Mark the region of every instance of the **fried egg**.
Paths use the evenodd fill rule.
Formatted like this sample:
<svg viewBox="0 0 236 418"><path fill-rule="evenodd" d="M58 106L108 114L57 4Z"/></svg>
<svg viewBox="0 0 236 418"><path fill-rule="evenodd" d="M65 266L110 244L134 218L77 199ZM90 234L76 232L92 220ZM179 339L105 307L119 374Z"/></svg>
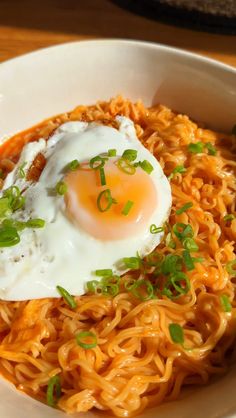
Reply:
<svg viewBox="0 0 236 418"><path fill-rule="evenodd" d="M61 125L47 141L42 138L36 142L29 143L23 148L20 158L13 171L7 175L2 193L11 186L17 186L25 198L25 207L14 212L13 218L19 222L41 217L45 222L45 226L39 229L33 228L26 228L20 232L20 242L16 245L0 249L0 298L7 300L23 300L48 297L58 297L57 284L63 287L71 294L78 295L85 294L87 282L94 278L94 271L101 269L111 269L118 276L128 270L121 262L124 257L143 257L152 251L161 241L164 232L152 234L149 226L162 227L168 217L171 206L171 189L159 163L155 158L140 142L137 138L133 121L124 117L116 117L117 129L92 122L68 122ZM46 164L37 182L28 181L20 175L20 169L23 165L26 173L39 152L46 158ZM136 152L136 160L126 164L122 156L128 149ZM72 170L67 169L70 162L76 160L80 164ZM56 185L63 185L64 193L56 193ZM97 169L96 164L102 161L103 168ZM146 170L143 161L152 170ZM91 169L91 162L95 158L94 167Z"/></svg>

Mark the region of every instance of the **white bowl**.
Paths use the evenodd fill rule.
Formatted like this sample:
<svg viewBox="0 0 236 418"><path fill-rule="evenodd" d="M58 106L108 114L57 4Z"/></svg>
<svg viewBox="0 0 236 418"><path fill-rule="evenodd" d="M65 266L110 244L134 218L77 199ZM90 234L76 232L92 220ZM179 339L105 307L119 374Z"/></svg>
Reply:
<svg viewBox="0 0 236 418"><path fill-rule="evenodd" d="M6 62L0 65L0 139L29 127L45 118L71 109L77 105L93 103L99 99L107 99L120 93L132 100L140 98L148 105L160 102L189 115L196 120L205 122L210 127L228 132L236 122L236 70L224 64L183 51L155 44L132 41L114 40L75 42L45 49ZM139 418L151 418L158 415L158 418L209 418L236 417L236 370L232 369L228 375L209 385L184 394L180 400L144 412ZM66 416L61 412L50 408L16 391L9 383L0 380L0 416L6 418L43 418L57 418ZM94 412L78 415L84 418L98 417Z"/></svg>

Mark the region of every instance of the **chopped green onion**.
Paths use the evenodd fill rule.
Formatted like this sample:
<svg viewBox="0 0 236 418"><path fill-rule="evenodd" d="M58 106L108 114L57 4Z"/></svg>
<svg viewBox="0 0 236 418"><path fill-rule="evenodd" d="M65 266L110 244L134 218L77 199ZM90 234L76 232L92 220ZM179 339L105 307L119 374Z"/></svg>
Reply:
<svg viewBox="0 0 236 418"><path fill-rule="evenodd" d="M107 159L107 158L99 156L95 156L97 157L92 158L89 163L90 167L90 168L95 170L103 168Z"/></svg>
<svg viewBox="0 0 236 418"><path fill-rule="evenodd" d="M99 284L99 281L95 280L90 280L92 281L88 281L86 284L87 290L92 293L95 293L97 288Z"/></svg>
<svg viewBox="0 0 236 418"><path fill-rule="evenodd" d="M74 298L67 290L62 287L58 285L56 287L59 293L70 307L71 309L75 309L77 307L77 303Z"/></svg>
<svg viewBox="0 0 236 418"><path fill-rule="evenodd" d="M101 168L99 169L100 175L101 186L107 185L106 184L106 180L104 168Z"/></svg>
<svg viewBox="0 0 236 418"><path fill-rule="evenodd" d="M16 186L12 186L5 190L4 189L3 196L4 198L8 198L9 202L9 205L13 212L14 211L15 211L22 208L24 206L25 202L25 197L21 195L20 189Z"/></svg>
<svg viewBox="0 0 236 418"><path fill-rule="evenodd" d="M164 228L162 227L158 227L154 224L153 223L150 227L150 232L151 234L155 234L160 233L164 231Z"/></svg>
<svg viewBox="0 0 236 418"><path fill-rule="evenodd" d="M100 290L101 290L102 295L107 296L112 296L112 297L116 296L119 292L120 288L119 285L120 281L120 277L115 275L107 277L106 278L106 275L96 287L95 291Z"/></svg>
<svg viewBox="0 0 236 418"><path fill-rule="evenodd" d="M137 150L132 149L128 149L124 151L122 155L122 158L131 162L135 160L137 157Z"/></svg>
<svg viewBox="0 0 236 418"><path fill-rule="evenodd" d="M200 142L194 143L190 143L188 146L188 151L195 154L202 153L204 148L204 143L199 141Z"/></svg>
<svg viewBox="0 0 236 418"><path fill-rule="evenodd" d="M181 242L184 238L188 237L192 238L194 234L193 230L190 224L178 223L177 223L173 225L173 231L174 233Z"/></svg>
<svg viewBox="0 0 236 418"><path fill-rule="evenodd" d="M61 396L61 387L60 380L59 376L55 376L51 378L50 378L47 389L47 404L52 407L55 407L57 402ZM54 390L55 392L55 400L54 397Z"/></svg>
<svg viewBox="0 0 236 418"><path fill-rule="evenodd" d="M121 158L117 161L117 165L120 170L129 175L134 175L136 171L136 168L127 160L123 158Z"/></svg>
<svg viewBox="0 0 236 418"><path fill-rule="evenodd" d="M14 202L12 206L13 211L15 211L19 209L22 209L24 207L25 203L25 197L21 195L21 196L18 197Z"/></svg>
<svg viewBox="0 0 236 418"><path fill-rule="evenodd" d="M141 264L141 262L140 258L136 257L125 257L124 259L123 257L123 262L126 268L136 270L140 268Z"/></svg>
<svg viewBox="0 0 236 418"><path fill-rule="evenodd" d="M61 181L59 181L56 185L56 193L62 196L63 195L67 192L67 186L65 182Z"/></svg>
<svg viewBox="0 0 236 418"><path fill-rule="evenodd" d="M24 167L28 164L25 162L21 164L19 168L19 174L20 178L25 178L26 174L25 175Z"/></svg>
<svg viewBox="0 0 236 418"><path fill-rule="evenodd" d="M137 298L143 301L145 301L153 298L154 294L154 291L153 286L150 281L143 279L137 279L139 280L135 280L134 282L129 288L130 293L131 293ZM140 290L141 290L142 287L144 287L144 292L147 293L143 295Z"/></svg>
<svg viewBox="0 0 236 418"><path fill-rule="evenodd" d="M176 244L172 237L171 232L169 232L166 237L166 246L168 246L170 248L174 249L176 248Z"/></svg>
<svg viewBox="0 0 236 418"><path fill-rule="evenodd" d="M178 271L172 274L171 274L163 290L163 294L172 299L173 298L177 298L181 296L182 295L187 294L190 289L190 283L188 278L186 274L182 272Z"/></svg>
<svg viewBox="0 0 236 418"><path fill-rule="evenodd" d="M66 165L66 170L73 171L77 170L80 166L80 164L78 160L76 159L73 160Z"/></svg>
<svg viewBox="0 0 236 418"><path fill-rule="evenodd" d="M26 222L26 227L31 228L43 228L45 225L45 220L38 218L34 219L31 219Z"/></svg>
<svg viewBox="0 0 236 418"><path fill-rule="evenodd" d="M82 331L76 335L76 341L79 346L85 349L91 349L96 347L97 345L97 338L95 334L93 332L89 331ZM89 340L91 342L85 342Z"/></svg>
<svg viewBox="0 0 236 418"><path fill-rule="evenodd" d="M183 253L183 260L187 270L190 271L194 269L194 265L193 258L191 256L189 251L188 250L184 250Z"/></svg>
<svg viewBox="0 0 236 418"><path fill-rule="evenodd" d="M197 244L196 243L193 238L188 238L188 237L183 239L183 247L187 250L194 252L199 250L199 248Z"/></svg>
<svg viewBox="0 0 236 418"><path fill-rule="evenodd" d="M171 273L175 273L176 271L180 271L182 268L182 260L181 256L173 254L168 254L164 259L161 266L161 270L164 275L167 275Z"/></svg>
<svg viewBox="0 0 236 418"><path fill-rule="evenodd" d="M227 295L224 294L220 296L220 300L222 307L225 312L231 312L232 308L232 306Z"/></svg>
<svg viewBox="0 0 236 418"><path fill-rule="evenodd" d="M169 330L170 336L172 340L174 343L183 344L184 342L184 336L183 329L179 324L173 323L169 325Z"/></svg>
<svg viewBox="0 0 236 418"><path fill-rule="evenodd" d="M119 292L120 289L118 284L117 283L107 282L101 285L101 289L102 295L107 296L112 296L112 297L116 296ZM99 286L98 287L99 289Z"/></svg>
<svg viewBox="0 0 236 418"><path fill-rule="evenodd" d="M110 189L105 189L98 195L97 202L97 206L100 212L105 212L108 210L109 210L112 205L117 203L115 199L113 199L111 193ZM102 206L102 201L105 200L105 204L106 205Z"/></svg>
<svg viewBox="0 0 236 418"><path fill-rule="evenodd" d="M108 156L111 157L115 157L117 153L117 150L115 149L109 149L108 152Z"/></svg>
<svg viewBox="0 0 236 418"><path fill-rule="evenodd" d="M12 229L12 227L16 229L17 231L21 231L26 228L26 222L18 221L14 219L4 219L2 223L3 228L4 227L8 227L6 228L11 227Z"/></svg>
<svg viewBox="0 0 236 418"><path fill-rule="evenodd" d="M235 135L236 135L236 125L234 125L232 129L232 134Z"/></svg>
<svg viewBox="0 0 236 418"><path fill-rule="evenodd" d="M175 167L172 172L169 176L168 179L171 180L174 176L177 173L181 173L181 174L187 171L185 167L183 165L179 165Z"/></svg>
<svg viewBox="0 0 236 418"><path fill-rule="evenodd" d="M18 233L16 228L12 227L1 227L0 230L0 247L8 247L13 246L19 243L20 241L20 237Z"/></svg>
<svg viewBox="0 0 236 418"><path fill-rule="evenodd" d="M0 178L3 178L4 177L4 173L2 169L0 167Z"/></svg>
<svg viewBox="0 0 236 418"><path fill-rule="evenodd" d="M209 156L210 155L211 155L215 156L217 151L216 150L212 143L211 142L207 142L206 144L205 142L205 147L207 148Z"/></svg>
<svg viewBox="0 0 236 418"><path fill-rule="evenodd" d="M146 262L148 266L154 266L160 268L163 261L164 257L161 253L154 251L154 252L147 255L146 258Z"/></svg>
<svg viewBox="0 0 236 418"><path fill-rule="evenodd" d="M235 218L236 217L232 214L228 214L224 216L223 219L225 222L234 220Z"/></svg>
<svg viewBox="0 0 236 418"><path fill-rule="evenodd" d="M131 209L134 204L134 202L129 200L128 200L125 205L122 211L122 214L126 216L128 215Z"/></svg>
<svg viewBox="0 0 236 418"><path fill-rule="evenodd" d="M0 198L0 218L2 218L10 216L12 214L12 210L9 204L9 199L7 197L4 197Z"/></svg>
<svg viewBox="0 0 236 418"><path fill-rule="evenodd" d="M95 270L95 275L101 277L110 277L114 274L113 273L112 269L99 269Z"/></svg>
<svg viewBox="0 0 236 418"><path fill-rule="evenodd" d="M234 277L236 276L236 259L235 259L231 261L226 264L226 269L228 273Z"/></svg>
<svg viewBox="0 0 236 418"><path fill-rule="evenodd" d="M139 166L148 174L151 174L154 169L152 165L149 161L145 160L141 161L143 162L139 162Z"/></svg>
<svg viewBox="0 0 236 418"><path fill-rule="evenodd" d="M183 213L187 210L193 206L193 203L191 202L187 202L189 203L184 204L182 207L177 210L176 209L176 214L179 215Z"/></svg>

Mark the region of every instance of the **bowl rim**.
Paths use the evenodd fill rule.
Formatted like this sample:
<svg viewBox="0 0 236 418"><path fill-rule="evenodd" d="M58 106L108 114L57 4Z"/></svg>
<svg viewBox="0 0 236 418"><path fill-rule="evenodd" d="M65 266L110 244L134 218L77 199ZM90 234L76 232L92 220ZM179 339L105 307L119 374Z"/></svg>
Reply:
<svg viewBox="0 0 236 418"><path fill-rule="evenodd" d="M213 58L194 52L189 51L183 48L175 47L160 43L156 42L143 41L134 39L120 38L99 38L101 39L78 40L66 42L55 44L37 49L6 60L0 63L0 69L10 64L15 63L27 57L32 57L38 54L43 53L46 51L56 50L73 46L77 46L76 47L84 45L94 47L96 44L101 45L110 45L117 46L124 45L129 47L134 46L143 47L152 49L156 49L181 56L216 67L229 72L236 75L236 67Z"/></svg>

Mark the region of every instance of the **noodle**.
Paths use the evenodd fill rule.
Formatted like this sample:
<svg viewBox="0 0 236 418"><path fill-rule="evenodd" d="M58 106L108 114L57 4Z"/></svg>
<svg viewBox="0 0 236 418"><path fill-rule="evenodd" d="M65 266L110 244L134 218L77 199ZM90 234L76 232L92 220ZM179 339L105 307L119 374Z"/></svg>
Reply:
<svg viewBox="0 0 236 418"><path fill-rule="evenodd" d="M236 307L235 292L236 282L227 270L226 265L235 258L236 218L229 222L224 220L224 215L235 214L235 175L236 163L234 159L236 148L235 137L218 133L199 127L186 116L175 113L161 105L148 109L140 102L134 104L120 96L108 102L102 102L90 107L80 106L70 113L60 115L14 137L0 147L0 166L6 173L13 168L25 143L43 137L48 138L60 124L70 120L95 121L115 127L114 117L119 114L129 117L134 121L137 134L140 140L157 158L168 177L178 165L184 165L188 170L184 173L177 172L171 181L173 205L169 220L170 228L177 222L191 225L194 233L194 239L199 248L196 257L202 257L203 261L195 264L194 269L187 272L191 284L189 292L177 300L162 297L141 301L121 286L122 291L115 297L89 293L76 298L78 307L72 311L62 298L37 300L22 302L0 302L0 374L21 390L45 403L48 382L52 376L59 375L62 393L57 406L68 413L85 412L95 407L99 410L112 412L118 417L133 417L144 409L178 397L183 386L204 384L208 382L211 376L225 373L229 366L229 357L236 335ZM75 333L90 329L97 337L97 346L88 350L76 344ZM206 143L211 142L218 151L216 155L202 154L192 154L186 151L188 144L199 141ZM172 323L179 324L184 331L184 344L173 343L168 327ZM152 267L147 271L130 272L121 279L121 285L128 279L146 278L154 280ZM176 239L176 249L169 248L164 239L154 253L164 255L173 253L181 255L181 246ZM30 168L30 179L37 180L45 162L40 154ZM220 295L226 295L232 306L231 312L224 312L220 302ZM191 200L194 204L188 211L177 215L176 210Z"/></svg>

